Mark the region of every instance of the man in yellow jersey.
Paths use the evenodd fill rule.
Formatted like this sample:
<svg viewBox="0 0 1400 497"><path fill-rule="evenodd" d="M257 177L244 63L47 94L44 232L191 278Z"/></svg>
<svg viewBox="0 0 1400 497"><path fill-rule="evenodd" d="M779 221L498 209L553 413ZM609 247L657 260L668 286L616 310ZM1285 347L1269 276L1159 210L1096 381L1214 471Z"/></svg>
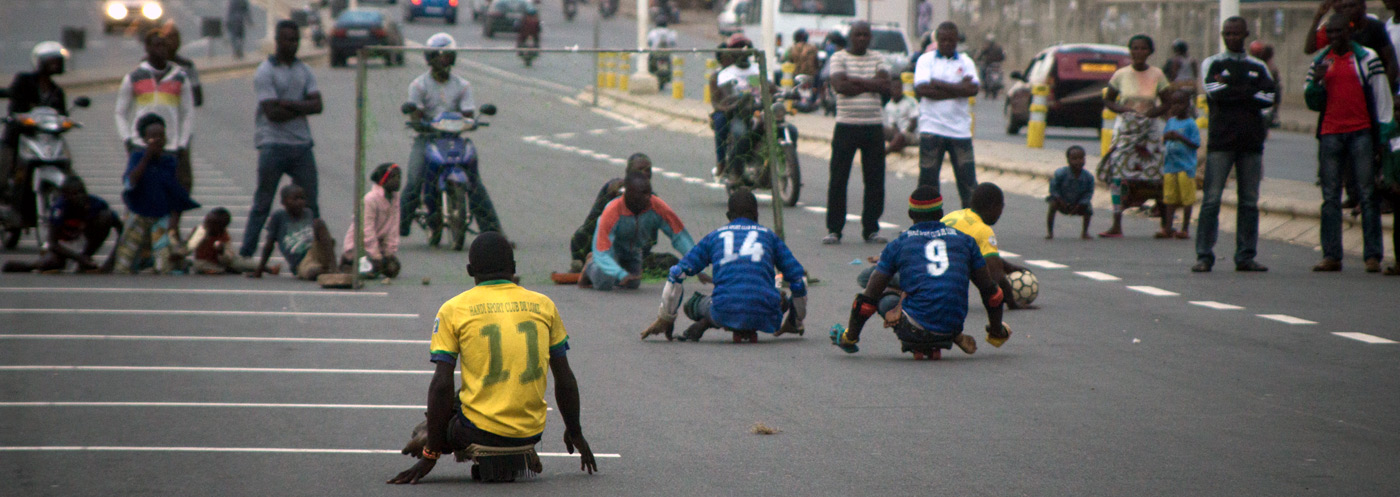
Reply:
<svg viewBox="0 0 1400 497"><path fill-rule="evenodd" d="M971 207L949 213L941 222L974 238L986 262L992 280L997 282L1007 297L1014 294L1006 277L1007 273L1025 270L1025 268L1014 264L1001 258L995 234L991 227L999 221L1004 209L1004 198L1002 190L991 182L979 184L974 190L970 203ZM1005 300L1009 309L1033 309L1035 306L1018 306L1011 297Z"/></svg>
<svg viewBox="0 0 1400 497"><path fill-rule="evenodd" d="M597 470L594 455L583 435L579 418L579 396L576 380L567 361L568 336L554 303L547 296L524 289L515 283L515 263L509 242L497 232L484 232L473 241L469 253L468 273L475 279L476 286L444 303L436 316L430 348L436 370L429 389L425 444L415 457L422 457L416 465L392 478L388 483L416 483L431 471L441 454L465 449L474 444L487 447L518 447L538 444L545 426L546 369L553 371L556 405L565 425L564 444L569 453L579 449L582 470L592 473ZM460 362L462 385L454 399L454 372Z"/></svg>

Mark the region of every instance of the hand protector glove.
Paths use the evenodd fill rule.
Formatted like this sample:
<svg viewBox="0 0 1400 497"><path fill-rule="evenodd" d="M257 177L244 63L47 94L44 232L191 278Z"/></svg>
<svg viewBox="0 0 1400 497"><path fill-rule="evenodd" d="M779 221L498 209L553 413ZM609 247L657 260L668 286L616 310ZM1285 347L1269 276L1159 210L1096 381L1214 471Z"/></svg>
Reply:
<svg viewBox="0 0 1400 497"><path fill-rule="evenodd" d="M839 324L835 324L831 329L829 335L832 345L837 347L849 354L857 353L859 349L855 340L849 340L845 332L845 328Z"/></svg>

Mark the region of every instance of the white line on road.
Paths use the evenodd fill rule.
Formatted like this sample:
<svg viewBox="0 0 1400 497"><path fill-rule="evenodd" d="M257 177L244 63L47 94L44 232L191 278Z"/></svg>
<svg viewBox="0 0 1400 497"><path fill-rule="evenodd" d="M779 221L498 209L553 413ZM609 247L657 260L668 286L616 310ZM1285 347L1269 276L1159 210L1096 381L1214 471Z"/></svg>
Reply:
<svg viewBox="0 0 1400 497"><path fill-rule="evenodd" d="M1256 316L1263 318L1277 321L1293 325L1308 325L1317 324L1316 322L1283 314L1259 314Z"/></svg>
<svg viewBox="0 0 1400 497"><path fill-rule="evenodd" d="M1120 278L1106 273L1095 271L1081 271L1074 274L1098 281L1117 281L1122 279Z"/></svg>
<svg viewBox="0 0 1400 497"><path fill-rule="evenodd" d="M212 372L235 373L302 373L325 374L382 374L427 375L435 374L433 370L392 370L358 369L294 368L211 367L157 366L106 366L84 365L0 365L0 371L111 371L134 372Z"/></svg>
<svg viewBox="0 0 1400 497"><path fill-rule="evenodd" d="M1020 254L1002 250L999 253L1002 258L1013 258L1020 257Z"/></svg>
<svg viewBox="0 0 1400 497"><path fill-rule="evenodd" d="M244 295L293 295L316 296L388 296L387 292L321 291L265 290L213 289L142 288L107 288L99 287L95 288L77 287L0 287L0 292L43 292L86 293L166 293L189 294L221 294Z"/></svg>
<svg viewBox="0 0 1400 497"><path fill-rule="evenodd" d="M821 206L814 206L809 205L801 207L809 212L818 213L826 213L828 208Z"/></svg>
<svg viewBox="0 0 1400 497"><path fill-rule="evenodd" d="M0 315L9 314L113 314L136 315L204 315L227 316L270 316L315 317L342 318L400 318L417 319L420 314L376 313L300 312L286 311L240 311L218 310L182 310L160 309L64 309L52 308L44 309L10 308L0 310Z"/></svg>
<svg viewBox="0 0 1400 497"><path fill-rule="evenodd" d="M1364 333L1354 332L1333 332L1332 334L1351 339L1373 344L1395 344L1400 342Z"/></svg>
<svg viewBox="0 0 1400 497"><path fill-rule="evenodd" d="M1214 301L1191 301L1188 303L1200 306L1220 310L1240 310L1245 308L1237 305L1228 304Z"/></svg>
<svg viewBox="0 0 1400 497"><path fill-rule="evenodd" d="M1056 269L1065 268L1069 266L1057 263L1047 260L1028 260L1023 262L1027 264L1039 267L1049 269Z"/></svg>
<svg viewBox="0 0 1400 497"><path fill-rule="evenodd" d="M60 451L64 452L81 451L104 452L200 452L223 453L273 453L296 454L401 454L400 449L330 449L308 448L268 448L246 447L172 447L130 446L6 446L0 448L4 452L31 452ZM553 452L537 452L539 457L563 457L568 458L579 457L579 455ZM621 458L620 454L612 453L594 453L595 458Z"/></svg>
<svg viewBox="0 0 1400 497"><path fill-rule="evenodd" d="M375 339L330 338L302 337L265 337L243 336L175 336L153 335L110 335L88 334L0 334L0 340L10 339L57 340L125 340L158 341L222 341L332 343L361 344L390 344L423 345L430 344L429 340Z"/></svg>
<svg viewBox="0 0 1400 497"><path fill-rule="evenodd" d="M1128 289L1155 296L1178 296L1178 293L1150 286L1127 286Z"/></svg>

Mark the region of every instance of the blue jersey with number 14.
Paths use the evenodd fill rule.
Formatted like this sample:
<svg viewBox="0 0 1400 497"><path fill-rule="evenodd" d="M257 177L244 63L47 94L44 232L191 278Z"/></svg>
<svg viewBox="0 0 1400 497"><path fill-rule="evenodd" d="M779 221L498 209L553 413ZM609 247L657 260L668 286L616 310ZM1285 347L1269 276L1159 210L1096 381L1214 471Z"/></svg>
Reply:
<svg viewBox="0 0 1400 497"><path fill-rule="evenodd" d="M938 221L930 221L916 224L888 244L881 254L877 269L886 274L899 276L901 289L906 293L903 303L903 311L922 328L930 332L947 333L961 333L968 308L968 289L971 272L986 265L975 239Z"/></svg>
<svg viewBox="0 0 1400 497"><path fill-rule="evenodd" d="M781 271L789 283L794 298L806 296L804 270L781 239L769 229L749 219L738 218L706 236L676 265L671 268L668 279L677 284L686 277L696 275L707 266L713 264L715 292L712 296L711 316L719 326L730 329L775 332L781 324L782 314L781 296L775 286L775 269Z"/></svg>

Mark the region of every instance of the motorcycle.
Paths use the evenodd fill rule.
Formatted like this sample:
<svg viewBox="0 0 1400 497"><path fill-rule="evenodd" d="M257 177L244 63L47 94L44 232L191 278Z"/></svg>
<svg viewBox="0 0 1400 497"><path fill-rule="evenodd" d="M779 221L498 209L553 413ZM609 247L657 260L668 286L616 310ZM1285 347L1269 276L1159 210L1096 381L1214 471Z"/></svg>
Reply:
<svg viewBox="0 0 1400 497"><path fill-rule="evenodd" d="M1000 92L1004 89L1004 85L1002 77L1001 62L993 62L987 64L984 69L982 85L984 96L989 99L996 99Z"/></svg>
<svg viewBox="0 0 1400 497"><path fill-rule="evenodd" d="M671 53L649 53L648 58L648 71L658 79L658 88L663 90L672 78L672 64ZM663 49L674 48L676 44L676 36L674 32L664 27L656 27L648 35L648 43L650 49Z"/></svg>
<svg viewBox="0 0 1400 497"><path fill-rule="evenodd" d="M424 151L425 177L420 191L421 204L416 211L404 214L429 233L428 244L436 248L441 242L444 228L450 232L453 251L462 251L467 233L476 234L470 227L473 220L468 204L467 192L471 190L471 181L479 180L477 151L472 141L465 136L466 132L490 125L478 119L468 118L457 112L448 111L440 114L427 122L414 120L405 123L416 132L429 135L431 139ZM477 111L483 115L495 115L497 110L494 105L486 104ZM405 103L400 110L407 115L419 110L414 103Z"/></svg>
<svg viewBox="0 0 1400 497"><path fill-rule="evenodd" d="M797 151L798 131L794 125L786 121L785 101L799 98L795 89L775 93L770 111L772 113L777 144L782 153L781 158L785 167L779 169L777 190L786 206L795 206L799 199L802 185L799 156ZM738 188L773 189L772 163L762 154L767 135L763 112L755 109L750 122L751 147L741 159L742 169L737 175L721 171L720 176L728 176L731 180L725 182L727 194L731 194ZM798 76L799 84L809 83L807 75ZM727 140L738 140L736 136L730 136Z"/></svg>
<svg viewBox="0 0 1400 497"><path fill-rule="evenodd" d="M577 4L579 0L563 0L563 13L567 21L572 21L577 14L578 10Z"/></svg>
<svg viewBox="0 0 1400 497"><path fill-rule="evenodd" d="M21 191L20 185L13 185L10 208L21 211L0 216L0 227L3 231L3 247L11 250L18 245L25 229L32 227L39 247L43 247L47 238L45 221L50 217L52 205L65 178L73 175L71 150L61 135L82 125L50 107L36 107L28 112L10 115L0 120L0 125L18 127L19 138L14 167L28 178L29 191ZM78 97L73 102L75 107L86 108L91 104L87 97ZM8 91L0 91L0 98L8 98ZM29 211L27 207L32 200L33 212Z"/></svg>

